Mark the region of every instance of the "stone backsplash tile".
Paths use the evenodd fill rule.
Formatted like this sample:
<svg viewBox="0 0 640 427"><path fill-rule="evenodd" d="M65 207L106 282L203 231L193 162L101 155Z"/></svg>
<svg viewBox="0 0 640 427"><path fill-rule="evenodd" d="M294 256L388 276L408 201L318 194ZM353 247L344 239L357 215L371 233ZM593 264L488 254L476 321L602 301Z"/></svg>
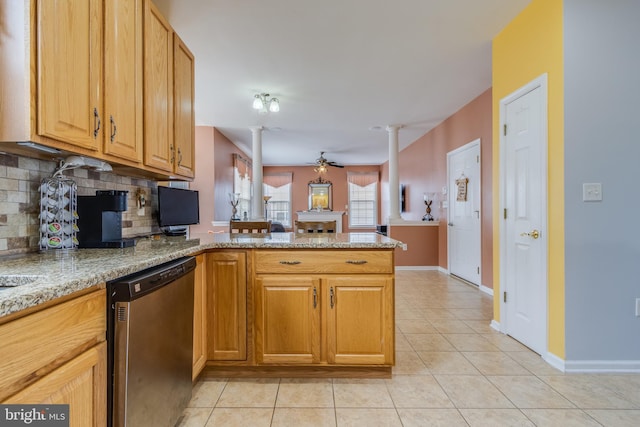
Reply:
<svg viewBox="0 0 640 427"><path fill-rule="evenodd" d="M57 162L40 160L10 154L0 153L0 256L37 251L39 250L39 228L40 194L39 189L42 179L50 177L57 166ZM132 237L160 232L154 215L157 208L157 183L153 181L84 169L76 169L65 172L65 176L75 181L78 188L77 195L94 195L96 190L113 190L128 191L128 210L123 213L123 237ZM140 189L145 191L147 204L144 210L139 210L137 206L136 193Z"/></svg>

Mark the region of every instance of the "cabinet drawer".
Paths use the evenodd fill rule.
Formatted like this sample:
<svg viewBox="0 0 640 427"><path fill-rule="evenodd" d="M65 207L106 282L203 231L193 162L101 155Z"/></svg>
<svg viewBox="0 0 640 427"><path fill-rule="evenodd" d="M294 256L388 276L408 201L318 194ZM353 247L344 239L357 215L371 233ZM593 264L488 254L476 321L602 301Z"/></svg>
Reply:
<svg viewBox="0 0 640 427"><path fill-rule="evenodd" d="M255 254L256 273L320 273L324 274L335 273L393 273L393 252L377 250L373 251L359 250L327 250L319 251L289 250L257 250Z"/></svg>
<svg viewBox="0 0 640 427"><path fill-rule="evenodd" d="M20 390L47 374L62 364L105 339L106 333L106 291L101 289L96 291L28 315L0 326L0 372L4 373L0 379L0 401Z"/></svg>

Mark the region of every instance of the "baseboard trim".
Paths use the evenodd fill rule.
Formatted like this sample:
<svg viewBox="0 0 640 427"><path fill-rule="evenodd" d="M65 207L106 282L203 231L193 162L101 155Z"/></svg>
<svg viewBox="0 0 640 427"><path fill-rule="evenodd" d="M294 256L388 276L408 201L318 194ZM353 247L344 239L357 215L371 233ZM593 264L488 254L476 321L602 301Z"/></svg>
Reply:
<svg viewBox="0 0 640 427"><path fill-rule="evenodd" d="M501 329L500 323L495 320L491 320L490 325L492 328L499 332L502 332Z"/></svg>
<svg viewBox="0 0 640 427"><path fill-rule="evenodd" d="M480 291L481 291L489 295L493 296L494 294L493 289L485 286L481 284L479 287Z"/></svg>
<svg viewBox="0 0 640 427"><path fill-rule="evenodd" d="M640 373L640 360L568 360L564 362L564 372L579 373Z"/></svg>
<svg viewBox="0 0 640 427"><path fill-rule="evenodd" d="M395 266L395 270L398 271L430 271L437 270L441 267L435 266Z"/></svg>
<svg viewBox="0 0 640 427"><path fill-rule="evenodd" d="M281 378L285 377L292 378L363 378L386 379L392 378L392 366L347 366L343 365L339 366L330 366L326 365L312 366L225 366L207 361L207 364L200 374L199 378Z"/></svg>
<svg viewBox="0 0 640 427"><path fill-rule="evenodd" d="M542 355L542 359L547 363L554 368L559 370L562 372L566 372L565 367L566 369L566 361L555 355L552 353L548 352L544 355Z"/></svg>

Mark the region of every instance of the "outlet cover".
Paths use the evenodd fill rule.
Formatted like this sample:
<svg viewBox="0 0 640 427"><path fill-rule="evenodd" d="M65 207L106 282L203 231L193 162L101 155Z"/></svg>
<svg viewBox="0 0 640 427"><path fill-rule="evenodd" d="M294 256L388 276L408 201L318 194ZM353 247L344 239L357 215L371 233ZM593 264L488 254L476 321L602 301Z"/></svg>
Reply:
<svg viewBox="0 0 640 427"><path fill-rule="evenodd" d="M583 183L583 201L602 201L602 183Z"/></svg>

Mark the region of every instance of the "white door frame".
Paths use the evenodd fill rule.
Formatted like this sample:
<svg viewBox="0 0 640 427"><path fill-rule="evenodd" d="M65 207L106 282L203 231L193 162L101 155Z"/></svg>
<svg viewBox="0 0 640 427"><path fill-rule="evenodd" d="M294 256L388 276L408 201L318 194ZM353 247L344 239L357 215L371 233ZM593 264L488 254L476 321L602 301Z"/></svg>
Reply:
<svg viewBox="0 0 640 427"><path fill-rule="evenodd" d="M478 215L480 220L478 224L479 260L478 283L473 283L476 285L482 290L486 292L486 288L482 285L482 214L484 207L482 204L482 184L481 180L482 168L481 139L478 138L458 148L447 153L447 187L451 181L450 161L451 157L474 146L478 145L479 156L478 167L479 171L478 176L478 197L479 211ZM447 207L447 223L451 224L450 212L451 214L451 200L456 193L453 188L448 188L447 195L448 206ZM447 269L451 275L451 234L448 229L447 234Z"/></svg>
<svg viewBox="0 0 640 427"><path fill-rule="evenodd" d="M544 347L541 353L543 357L547 357L548 347L548 292L549 287L548 268L548 189L548 91L547 74L545 73L500 100L499 107L500 112L499 123L499 153L500 157L499 188L499 212L500 272L500 331L507 334L508 328L507 308L503 298L504 292L508 290L507 285L504 281L506 276L506 255L507 247L506 242L507 238L503 213L506 206L505 200L506 194L505 176L506 166L506 137L503 130L506 123L506 109L508 104L534 90L540 88L541 112L541 158L543 163L540 168L543 172L541 178L541 189L545 195L542 199L541 229L545 236L546 246L542 258L543 270L543 276L545 284L544 291L544 328L545 334Z"/></svg>

